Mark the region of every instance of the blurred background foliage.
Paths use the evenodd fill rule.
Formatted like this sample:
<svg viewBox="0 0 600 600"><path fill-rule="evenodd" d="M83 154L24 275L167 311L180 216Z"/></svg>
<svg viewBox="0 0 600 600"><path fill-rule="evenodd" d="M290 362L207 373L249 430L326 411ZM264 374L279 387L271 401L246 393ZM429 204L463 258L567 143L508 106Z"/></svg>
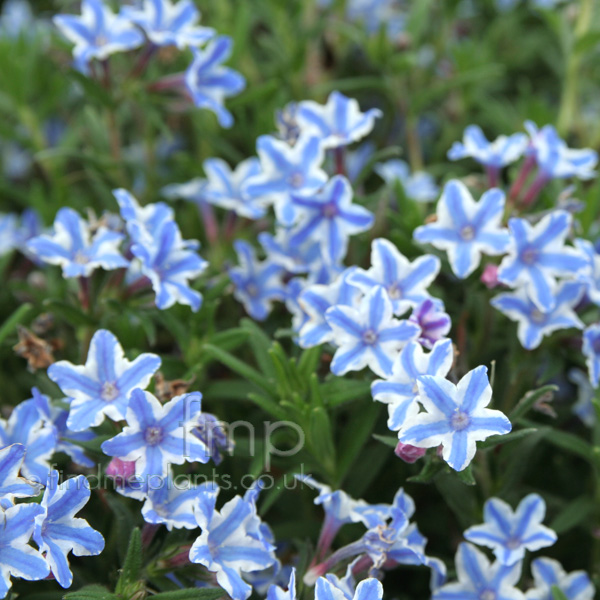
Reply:
<svg viewBox="0 0 600 600"><path fill-rule="evenodd" d="M38 20L20 32L3 30L0 42L0 212L36 208L48 226L61 205L100 214L118 209L110 190L119 186L132 190L142 203L159 201L161 187L202 175L202 160L217 155L233 164L253 154L257 136L274 131L274 113L289 102L310 98L323 102L332 89L359 99L362 108L377 106L385 112L372 137L381 156L402 156L414 169L425 168L442 183L453 177L466 178L474 190L484 191L486 184L473 162L449 163L445 153L469 123L480 124L489 137L521 130L524 119L555 124L572 146L600 148L600 8L594 0L573 1L548 10L536 10L523 1L510 10L500 10L493 0L420 0L406 3L406 32L392 44L383 30L370 36L360 24L346 21L342 0L323 11L311 0L197 0L204 23L234 38L234 52L229 64L247 77L247 90L227 103L236 120L231 130L220 129L213 114L185 106L151 86L161 76L185 70L192 55L161 49L142 77L130 77L136 53L112 56L108 82L87 78L72 69L70 48L49 23L53 13L78 11L78 2L37 0L32 4ZM290 317L283 305L260 327L244 317L243 309L231 296L225 268L233 259L232 236L221 235L216 244L208 244L195 205L177 203L177 219L185 237L199 239L210 268L197 284L206 298L198 315L180 306L161 312L134 297L126 299L110 273L94 275L92 311L82 311L73 282L63 280L57 268L38 270L20 254L0 258L0 313L6 324L0 328L0 383L4 413L28 396L33 384L58 398L58 391L41 370L32 374L13 352L17 321L31 327L42 314L52 315L46 338L56 340L55 357L81 362L91 334L102 326L113 331L131 356L148 349L161 354L166 379L194 378L191 388L204 392L204 408L226 421L249 420L262 435L263 421L287 419L299 423L308 434L304 450L293 457L274 458L270 472L276 479L303 468L326 482L372 502L389 502L402 484L416 500L418 525L430 541L429 552L450 564L463 528L480 521L483 499L496 494L515 504L530 491L541 491L549 505L549 524L560 533L560 542L548 552L568 569L585 568L597 576L600 563L600 429L588 431L571 412L577 389L565 377L570 368L583 366L568 333L558 333L534 352L524 352L515 337L515 326L489 306L490 292L474 277L459 285L446 266L433 289L443 299L454 324L451 334L458 347L457 376L480 364L494 365L494 406L509 414L528 391L553 383L554 401L518 418L515 429L537 429L479 453L471 473L460 478L431 458L419 477L424 461L408 466L372 433L387 436L385 407L372 402L364 374L337 379L329 374L327 349L300 352L289 337ZM386 236L411 258L422 252L412 243L412 231L426 216L423 206L407 202L399 189L392 193L369 170L357 192L360 201L379 215L374 230L353 240L347 264L367 264L371 237ZM303 551L317 539L322 513L312 502L312 491L273 490L266 493L261 510L280 540L289 540ZM79 580L99 581L111 560L118 566L131 526L141 520L137 503L117 497L99 501L95 527L112 531L106 554L87 561ZM249 441L240 436L236 453L215 470L238 485L243 475L264 473L264 453L250 454ZM428 574L425 569L399 569L386 575L386 592L399 599L426 596ZM599 234L600 183L578 184L572 194L586 203L579 227L593 239ZM270 228L266 222L238 222L234 236L255 240L258 230ZM562 185L553 182L543 193L539 209L553 207ZM357 532L348 526L340 533L340 544L353 540ZM295 440L281 431L279 448L293 447ZM158 538L161 544L174 544L180 533Z"/></svg>

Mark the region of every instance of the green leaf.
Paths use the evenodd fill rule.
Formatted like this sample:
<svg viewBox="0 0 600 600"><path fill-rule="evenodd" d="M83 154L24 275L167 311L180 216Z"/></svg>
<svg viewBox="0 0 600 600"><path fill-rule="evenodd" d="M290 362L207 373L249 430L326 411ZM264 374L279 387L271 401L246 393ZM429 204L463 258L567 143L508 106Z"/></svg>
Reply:
<svg viewBox="0 0 600 600"><path fill-rule="evenodd" d="M569 503L554 519L549 526L559 535L577 526L587 519L595 505L593 499L585 496L576 499Z"/></svg>
<svg viewBox="0 0 600 600"><path fill-rule="evenodd" d="M504 444L519 440L532 434L539 430L536 428L525 428L502 435L495 435L488 438L484 441L478 444L478 450L485 450L493 448L501 444Z"/></svg>
<svg viewBox="0 0 600 600"><path fill-rule="evenodd" d="M327 406L332 407L336 407L349 402L363 398L370 398L370 382L366 381L354 380L337 378L337 379L326 382L321 386L321 394Z"/></svg>
<svg viewBox="0 0 600 600"><path fill-rule="evenodd" d="M268 395L273 396L273 386L268 379L255 369L249 366L231 354L211 344L205 344L203 347L206 354L228 367L241 376L262 388Z"/></svg>
<svg viewBox="0 0 600 600"><path fill-rule="evenodd" d="M253 353L253 355L262 373L269 379L275 379L277 374L273 367L273 363L269 354L272 344L271 338L266 334L264 330L253 321L249 319L242 319L241 324L242 329L248 333L248 341Z"/></svg>
<svg viewBox="0 0 600 600"><path fill-rule="evenodd" d="M63 301L55 299L48 299L44 301L45 310L59 316L72 326L95 326L96 322L94 319L77 308Z"/></svg>
<svg viewBox="0 0 600 600"><path fill-rule="evenodd" d="M67 593L63 596L64 600L116 600L117 596L113 593L112 593L104 587L100 585L88 585L79 590Z"/></svg>
<svg viewBox="0 0 600 600"><path fill-rule="evenodd" d="M230 351L242 345L248 338L250 334L246 329L240 327L230 329L217 333L210 338L211 344L225 350Z"/></svg>
<svg viewBox="0 0 600 600"><path fill-rule="evenodd" d="M552 585L551 589L552 593L552 596L553 600L569 600L568 598L562 590L556 585Z"/></svg>
<svg viewBox="0 0 600 600"><path fill-rule="evenodd" d="M32 308L31 304L26 303L22 305L11 314L4 322L0 328L0 343L2 343L12 332L17 326L23 323Z"/></svg>
<svg viewBox="0 0 600 600"><path fill-rule="evenodd" d="M387 446L388 446L395 449L398 444L398 438L393 436L386 436L377 434L373 434L373 438L381 442Z"/></svg>
<svg viewBox="0 0 600 600"><path fill-rule="evenodd" d="M225 591L220 588L189 588L191 589L186 589L159 593L152 596L152 600L215 600L225 595Z"/></svg>
<svg viewBox="0 0 600 600"><path fill-rule="evenodd" d="M142 563L142 552L141 533L139 528L134 528L131 533L126 555L116 587L116 594L123 594L132 584L136 584L139 580Z"/></svg>
<svg viewBox="0 0 600 600"><path fill-rule="evenodd" d="M559 389L556 385L546 385L536 390L528 392L517 404L509 414L509 420L513 423L523 417L535 404L546 396L551 399L554 392L555 392Z"/></svg>
<svg viewBox="0 0 600 600"><path fill-rule="evenodd" d="M473 474L471 464L461 471L456 472L458 478L464 485L472 486L476 485L476 481Z"/></svg>
<svg viewBox="0 0 600 600"><path fill-rule="evenodd" d="M436 457L431 457L427 456L427 461L418 475L407 478L407 481L418 483L429 483L445 469L445 463Z"/></svg>

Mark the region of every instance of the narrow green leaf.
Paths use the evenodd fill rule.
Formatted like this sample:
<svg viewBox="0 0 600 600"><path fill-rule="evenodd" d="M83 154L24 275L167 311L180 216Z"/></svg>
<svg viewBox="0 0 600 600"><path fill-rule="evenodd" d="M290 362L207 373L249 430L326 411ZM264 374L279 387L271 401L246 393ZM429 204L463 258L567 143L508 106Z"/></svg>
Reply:
<svg viewBox="0 0 600 600"><path fill-rule="evenodd" d="M501 444L504 444L519 440L530 435L539 430L536 428L525 428L502 435L495 435L488 438L484 441L478 444L478 450L485 450L493 448Z"/></svg>
<svg viewBox="0 0 600 600"><path fill-rule="evenodd" d="M373 434L373 438L392 448L396 448L398 444L398 438L393 436L386 436L377 434Z"/></svg>
<svg viewBox="0 0 600 600"><path fill-rule="evenodd" d="M470 465L461 471L456 472L458 478L464 485L472 486L476 485L476 481L473 474L471 465Z"/></svg>
<svg viewBox="0 0 600 600"><path fill-rule="evenodd" d="M517 404L508 416L510 421L513 423L521 418L533 407L535 403L546 397L551 400L553 392L558 390L557 385L547 385L535 390L528 392Z"/></svg>
<svg viewBox="0 0 600 600"><path fill-rule="evenodd" d="M96 322L93 318L71 305L63 301L54 299L46 299L44 302L45 309L55 315L59 316L71 325L78 326L95 326Z"/></svg>
<svg viewBox="0 0 600 600"><path fill-rule="evenodd" d="M298 371L301 377L305 379L316 373L323 351L321 345L304 350L302 353L298 362Z"/></svg>
<svg viewBox="0 0 600 600"><path fill-rule="evenodd" d="M88 585L79 590L67 593L63 596L64 600L116 600L117 596L113 593L112 593L104 587L99 585Z"/></svg>
<svg viewBox="0 0 600 600"><path fill-rule="evenodd" d="M336 407L355 400L370 398L370 382L337 378L337 379L324 383L321 387L321 394L327 406L332 407Z"/></svg>
<svg viewBox="0 0 600 600"><path fill-rule="evenodd" d="M242 319L241 326L248 334L248 342L253 352L253 355L262 373L269 379L275 379L276 373L273 367L272 361L269 355L269 351L273 343L270 337L266 334L264 330L253 321L249 319Z"/></svg>
<svg viewBox="0 0 600 600"><path fill-rule="evenodd" d="M141 533L139 528L134 528L131 533L126 555L116 587L116 594L122 594L131 585L137 582L139 578L142 564L142 552Z"/></svg>
<svg viewBox="0 0 600 600"><path fill-rule="evenodd" d="M210 343L215 346L219 347L221 349L229 351L233 350L242 345L248 338L250 334L246 329L240 327L230 329L217 333L210 338Z"/></svg>
<svg viewBox="0 0 600 600"><path fill-rule="evenodd" d="M259 407L269 414L280 420L287 420L288 415L285 409L271 399L256 393L249 393L248 398Z"/></svg>
<svg viewBox="0 0 600 600"><path fill-rule="evenodd" d="M437 458L427 456L427 461L418 475L407 478L407 481L417 483L429 483L445 469L445 463Z"/></svg>
<svg viewBox="0 0 600 600"><path fill-rule="evenodd" d="M553 600L569 600L569 599L563 591L556 585L552 585L551 589L552 593L552 596Z"/></svg>
<svg viewBox="0 0 600 600"><path fill-rule="evenodd" d="M12 332L17 326L23 323L32 308L32 304L25 303L15 310L4 322L0 328L0 343L2 343Z"/></svg>
<svg viewBox="0 0 600 600"><path fill-rule="evenodd" d="M224 589L216 588L189 588L191 589L186 589L159 593L152 596L152 600L215 600L225 595Z"/></svg>
<svg viewBox="0 0 600 600"><path fill-rule="evenodd" d="M559 535L577 526L587 519L594 508L594 502L592 498L584 496L576 499L569 503L554 519L549 526Z"/></svg>
<svg viewBox="0 0 600 600"><path fill-rule="evenodd" d="M273 396L273 386L266 377L231 354L211 344L205 344L203 347L206 354L230 368L230 369L246 379L259 386L271 396Z"/></svg>

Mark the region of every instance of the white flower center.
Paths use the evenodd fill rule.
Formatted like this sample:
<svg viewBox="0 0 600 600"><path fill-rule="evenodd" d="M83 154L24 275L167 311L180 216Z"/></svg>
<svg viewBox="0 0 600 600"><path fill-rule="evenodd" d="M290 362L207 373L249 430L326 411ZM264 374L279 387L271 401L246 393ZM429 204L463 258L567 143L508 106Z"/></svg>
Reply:
<svg viewBox="0 0 600 600"><path fill-rule="evenodd" d="M508 539L506 543L506 547L509 549L513 550L517 548L521 545L521 542L519 538L513 536Z"/></svg>
<svg viewBox="0 0 600 600"><path fill-rule="evenodd" d="M543 323L546 317L545 314L536 308L534 308L531 312L531 320L537 323Z"/></svg>
<svg viewBox="0 0 600 600"><path fill-rule="evenodd" d="M521 255L521 261L529 265L533 264L537 261L538 257L538 253L534 248L530 248L523 251Z"/></svg>
<svg viewBox="0 0 600 600"><path fill-rule="evenodd" d="M329 218L333 218L338 215L338 208L336 204L332 202L329 202L323 206L323 213L324 217Z"/></svg>
<svg viewBox="0 0 600 600"><path fill-rule="evenodd" d="M111 402L115 400L119 395L119 391L115 383L111 382L104 382L102 386L101 393L101 399L107 402Z"/></svg>
<svg viewBox="0 0 600 600"><path fill-rule="evenodd" d="M75 255L73 261L77 264L87 264L89 261L89 257L88 257L80 250L78 250Z"/></svg>
<svg viewBox="0 0 600 600"><path fill-rule="evenodd" d="M302 186L304 182L304 178L302 174L298 172L292 174L289 178L289 183L292 187L297 188L301 187Z"/></svg>
<svg viewBox="0 0 600 600"><path fill-rule="evenodd" d="M378 333L371 329L367 329L369 330L364 331L362 335L363 342L368 345L372 345L376 343L378 339Z"/></svg>
<svg viewBox="0 0 600 600"><path fill-rule="evenodd" d="M403 291L401 287L399 287L398 283L392 283L388 288L388 294L391 299L394 300L402 298L403 294Z"/></svg>
<svg viewBox="0 0 600 600"><path fill-rule="evenodd" d="M479 600L496 600L497 595L494 591L489 589L486 589L481 592L479 596Z"/></svg>
<svg viewBox="0 0 600 600"><path fill-rule="evenodd" d="M257 297L259 293L259 290L257 285L253 283L249 283L246 287L246 290L249 296L253 297Z"/></svg>
<svg viewBox="0 0 600 600"><path fill-rule="evenodd" d="M470 418L468 414L457 409L455 413L451 416L451 427L456 431L461 431L468 427L470 423Z"/></svg>
<svg viewBox="0 0 600 600"><path fill-rule="evenodd" d="M465 241L470 241L474 239L476 232L474 227L470 225L467 225L461 229L460 234L461 238Z"/></svg>
<svg viewBox="0 0 600 600"><path fill-rule="evenodd" d="M144 438L148 445L154 446L158 444L162 441L163 437L163 429L158 426L150 426L146 428L144 434Z"/></svg>

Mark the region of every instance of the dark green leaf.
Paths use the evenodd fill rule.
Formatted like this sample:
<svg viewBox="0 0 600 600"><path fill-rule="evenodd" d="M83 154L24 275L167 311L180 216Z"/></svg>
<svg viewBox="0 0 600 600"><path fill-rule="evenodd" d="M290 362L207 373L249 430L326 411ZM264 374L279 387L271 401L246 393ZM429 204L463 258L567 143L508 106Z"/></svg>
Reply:
<svg viewBox="0 0 600 600"><path fill-rule="evenodd" d="M117 596L113 593L109 592L105 587L98 585L90 585L84 587L79 590L67 593L63 596L64 600L116 600Z"/></svg>
<svg viewBox="0 0 600 600"><path fill-rule="evenodd" d="M142 552L141 533L139 528L134 528L131 533L126 555L116 587L116 594L122 594L126 591L128 587L135 583L139 580L142 563Z"/></svg>
<svg viewBox="0 0 600 600"><path fill-rule="evenodd" d="M225 595L224 589L216 588L195 588L193 589L187 589L163 592L152 596L152 600L215 600Z"/></svg>

